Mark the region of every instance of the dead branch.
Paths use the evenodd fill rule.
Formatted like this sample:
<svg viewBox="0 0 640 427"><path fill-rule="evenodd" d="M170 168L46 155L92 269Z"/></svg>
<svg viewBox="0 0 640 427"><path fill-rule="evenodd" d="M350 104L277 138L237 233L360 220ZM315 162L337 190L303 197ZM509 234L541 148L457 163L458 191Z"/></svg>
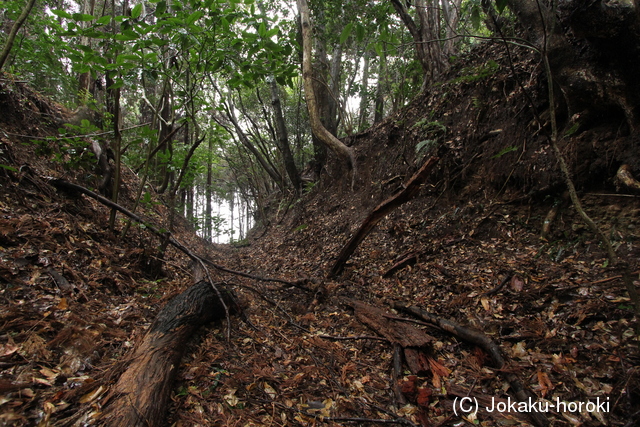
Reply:
<svg viewBox="0 0 640 427"><path fill-rule="evenodd" d="M394 308L399 311L411 314L429 323L438 327L463 340L476 345L483 349L490 357L495 368L501 370L505 367L506 361L502 355L499 346L483 333L463 326L449 320L440 318L418 307L412 306L406 306L400 303L395 303ZM511 386L512 390L516 397L521 402L526 402L530 399L536 399L535 395L526 389L515 373L505 371L501 371ZM537 426L541 427L545 427L549 425L549 421L543 413L539 412L529 412L530 416Z"/></svg>
<svg viewBox="0 0 640 427"><path fill-rule="evenodd" d="M389 340L386 338L374 336L369 336L365 335L359 336L352 336L348 337L338 336L322 335L318 335L319 338L334 340L376 340L388 342Z"/></svg>
<svg viewBox="0 0 640 427"><path fill-rule="evenodd" d="M507 274L501 282L497 286L490 290L481 295L483 296L489 296L497 293L512 279L513 275L511 274Z"/></svg>
<svg viewBox="0 0 640 427"><path fill-rule="evenodd" d="M329 274L330 278L340 275L346 263L359 245L380 221L384 218L397 207L414 198L418 193L422 185L433 168L440 159L434 156L428 159L423 165L410 179L405 186L403 190L383 202L375 208L363 222L358 230L349 241L342 249Z"/></svg>
<svg viewBox="0 0 640 427"><path fill-rule="evenodd" d="M253 275L233 270L219 265L197 255L174 238L170 233L161 231L156 227L122 206L82 186L60 179L49 179L48 181L55 187L61 190L71 193L80 193L92 198L105 205L118 211L140 224L144 225L146 229L157 236L162 239L168 238L168 242L173 246L182 252L195 262L199 264L204 263L224 272L261 281L276 282L299 288L311 292L312 290L303 285L307 280L299 280L294 282L275 278L267 278Z"/></svg>

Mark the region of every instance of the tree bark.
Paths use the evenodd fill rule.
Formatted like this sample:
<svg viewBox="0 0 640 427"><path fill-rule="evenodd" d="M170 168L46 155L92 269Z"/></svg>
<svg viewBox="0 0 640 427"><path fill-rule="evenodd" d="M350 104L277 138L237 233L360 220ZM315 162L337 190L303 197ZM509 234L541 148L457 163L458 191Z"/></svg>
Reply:
<svg viewBox="0 0 640 427"><path fill-rule="evenodd" d="M327 130L321 122L316 98L313 86L313 74L311 44L312 40L310 16L309 8L306 0L298 0L298 6L302 28L303 44L303 78L305 94L312 132L320 139L320 141L333 151L340 160L346 163L352 174L352 186L354 185L357 173L355 156L352 149L348 147Z"/></svg>
<svg viewBox="0 0 640 427"><path fill-rule="evenodd" d="M277 83L275 79L271 77L270 85L271 97L271 101L274 112L275 118L276 140L281 153L283 157L284 166L295 190L297 192L302 188L302 182L298 171L289 145L288 134L285 122L280 98Z"/></svg>
<svg viewBox="0 0 640 427"><path fill-rule="evenodd" d="M410 33L414 41L417 56L424 72L423 88L426 87L443 73L446 68L446 64L441 47L439 34L440 30L439 9L432 4L432 0L415 0L415 6L418 23L416 23L409 13L407 8L407 4L402 0L391 0L393 6Z"/></svg>
<svg viewBox="0 0 640 427"><path fill-rule="evenodd" d="M578 114L584 123L603 116L611 118L619 117L627 122L630 132L637 128L640 102L640 82L637 77L640 66L640 16L635 2L607 2L600 0L588 2L573 0L561 3L557 10L553 10L544 2L536 0L508 0L508 5L517 17L531 44L545 54L548 58L554 81L560 88L566 104L566 111L559 111L561 118L569 118Z"/></svg>
<svg viewBox="0 0 640 427"><path fill-rule="evenodd" d="M187 342L199 327L217 319L225 318L224 307L210 283L204 281L200 281L174 298L162 309L128 361L128 367L109 394L100 424L112 427L151 427L163 425L174 379ZM229 298L227 306L232 302Z"/></svg>
<svg viewBox="0 0 640 427"><path fill-rule="evenodd" d="M361 131L367 126L369 99L368 88L369 74L370 58L370 54L368 50L364 54L364 60L363 73L360 91L360 104L359 111L358 130Z"/></svg>
<svg viewBox="0 0 640 427"><path fill-rule="evenodd" d="M35 0L30 0L25 6L22 12L12 27L5 43L4 49L0 54L0 71L5 63L8 57L16 37L17 33L26 20L32 9L35 3Z"/></svg>

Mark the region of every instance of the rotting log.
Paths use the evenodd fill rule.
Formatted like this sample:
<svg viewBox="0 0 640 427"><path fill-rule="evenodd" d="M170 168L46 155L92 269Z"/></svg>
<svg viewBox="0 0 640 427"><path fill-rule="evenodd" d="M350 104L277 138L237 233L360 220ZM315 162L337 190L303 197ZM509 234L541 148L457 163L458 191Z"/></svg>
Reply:
<svg viewBox="0 0 640 427"><path fill-rule="evenodd" d="M378 223L397 207L405 203L415 197L418 193L422 185L435 165L439 162L439 157L433 156L428 159L423 165L409 180L406 184L403 190L383 202L374 209L364 221L358 230L349 241L342 249L329 274L330 279L340 275L346 263L359 245Z"/></svg>
<svg viewBox="0 0 640 427"><path fill-rule="evenodd" d="M411 371L419 375L424 374L430 370L427 355L432 353L432 344L437 340L422 330L410 325L403 323L399 324L390 320L391 314L383 310L356 300L347 300L346 303L350 306L354 308L356 318L361 322L385 338L392 343L401 346L404 351L405 360Z"/></svg>
<svg viewBox="0 0 640 427"><path fill-rule="evenodd" d="M112 427L152 427L162 425L165 421L167 409L174 379L187 342L198 328L214 320L224 319L226 315L223 305L211 284L206 281L200 281L172 299L166 304L126 362L128 367L111 390L106 400L100 424ZM224 293L226 306L232 306L232 299L229 293Z"/></svg>

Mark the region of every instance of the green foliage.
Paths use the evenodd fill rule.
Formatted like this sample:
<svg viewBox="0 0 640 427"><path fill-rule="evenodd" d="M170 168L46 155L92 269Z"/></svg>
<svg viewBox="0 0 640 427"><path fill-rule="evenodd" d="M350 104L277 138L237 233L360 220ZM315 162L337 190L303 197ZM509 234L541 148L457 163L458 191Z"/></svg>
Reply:
<svg viewBox="0 0 640 427"><path fill-rule="evenodd" d="M484 64L477 67L466 67L461 70L461 76L453 80L452 83L470 83L480 81L485 79L493 75L498 71L500 67L498 63L493 60L489 60Z"/></svg>
<svg viewBox="0 0 640 427"><path fill-rule="evenodd" d="M87 119L83 119L80 125L75 125L68 123L59 129L60 135L37 139L31 141L36 147L36 154L51 157L53 161L63 164L70 169L90 169L97 161L95 155L91 149L91 141L87 138L100 129L90 123Z"/></svg>
<svg viewBox="0 0 640 427"><path fill-rule="evenodd" d="M580 127L580 123L579 122L575 122L569 129L567 129L563 135L565 137L569 137L574 134L578 131Z"/></svg>
<svg viewBox="0 0 640 427"><path fill-rule="evenodd" d="M72 98L75 91L73 86L75 82L74 76L70 74L64 61L66 42L60 38L52 37L51 32L57 24L55 18L44 11L53 2L42 0L32 10L27 20L17 35L13 48L3 70L15 75L22 80L27 80L42 93L62 103L68 103ZM25 4L25 0L6 0L1 3L0 26L9 26L17 18ZM0 40L3 46L7 34L6 32L0 32Z"/></svg>
<svg viewBox="0 0 640 427"><path fill-rule="evenodd" d="M520 147L518 146L512 146L504 148L502 150L495 155L490 158L495 159L496 159L501 157L511 152L518 151Z"/></svg>
<svg viewBox="0 0 640 427"><path fill-rule="evenodd" d="M411 128L418 130L427 138L419 142L415 147L416 159L419 162L435 150L436 150L440 143L442 138L446 133L447 129L445 125L438 121L434 121L430 120L431 113L428 116L421 119L414 124Z"/></svg>
<svg viewBox="0 0 640 427"><path fill-rule="evenodd" d="M415 150L416 154L416 158L419 162L436 149L438 145L438 140L428 139L420 142L416 145Z"/></svg>

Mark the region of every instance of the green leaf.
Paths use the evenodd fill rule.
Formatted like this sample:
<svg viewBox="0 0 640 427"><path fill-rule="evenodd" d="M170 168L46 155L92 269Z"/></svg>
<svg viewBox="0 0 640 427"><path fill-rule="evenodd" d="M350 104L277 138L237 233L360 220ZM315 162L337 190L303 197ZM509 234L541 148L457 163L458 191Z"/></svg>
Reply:
<svg viewBox="0 0 640 427"><path fill-rule="evenodd" d="M155 52L151 52L144 55L144 60L147 62L157 62L158 58L158 54Z"/></svg>
<svg viewBox="0 0 640 427"><path fill-rule="evenodd" d="M131 13L131 17L134 19L136 19L141 15L143 7L143 5L142 3L138 3L133 9Z"/></svg>
<svg viewBox="0 0 640 427"><path fill-rule="evenodd" d="M109 15L99 18L96 22L96 24L101 26L109 24L111 20L111 16L107 16Z"/></svg>
<svg viewBox="0 0 640 427"><path fill-rule="evenodd" d="M496 0L496 6L498 13L500 13L501 14L507 5L507 0Z"/></svg>
<svg viewBox="0 0 640 427"><path fill-rule="evenodd" d="M122 79L118 79L114 84L107 88L107 89L112 90L118 89L122 87L124 85L124 81Z"/></svg>
<svg viewBox="0 0 640 427"><path fill-rule="evenodd" d="M344 44L350 35L352 31L354 25L353 23L349 23L343 30L340 37L340 44Z"/></svg>
<svg viewBox="0 0 640 427"><path fill-rule="evenodd" d="M258 34L262 37L264 38L266 35L267 29L266 31L266 26L263 21L259 26L258 29Z"/></svg>
<svg viewBox="0 0 640 427"><path fill-rule="evenodd" d="M473 28L473 29L477 31L480 27L481 21L480 11L480 7L476 4L477 5L474 5L471 11L471 21Z"/></svg>
<svg viewBox="0 0 640 427"><path fill-rule="evenodd" d="M518 150L520 148L517 146L513 146L502 149L498 154L497 154L491 157L494 159L499 158L508 153L513 152Z"/></svg>
<svg viewBox="0 0 640 427"><path fill-rule="evenodd" d="M52 10L52 13L57 16L61 18L73 19L73 16L68 12L64 10Z"/></svg>
<svg viewBox="0 0 640 427"><path fill-rule="evenodd" d="M92 15L88 14L74 13L72 16L72 17L75 21L79 21L86 22L91 21L96 18Z"/></svg>
<svg viewBox="0 0 640 427"><path fill-rule="evenodd" d="M365 27L359 23L356 28L356 38L359 43L363 41L365 36Z"/></svg>
<svg viewBox="0 0 640 427"><path fill-rule="evenodd" d="M374 48L377 54L380 58L383 58L384 56L384 51L382 43L375 43L374 46Z"/></svg>
<svg viewBox="0 0 640 427"><path fill-rule="evenodd" d="M138 39L139 38L139 34L138 34L134 31L130 29L122 31L122 32L115 35L115 39L119 41L133 41Z"/></svg>
<svg viewBox="0 0 640 427"><path fill-rule="evenodd" d="M0 163L0 168L11 171L12 172L18 172L18 169L15 168L7 165L1 164Z"/></svg>
<svg viewBox="0 0 640 427"><path fill-rule="evenodd" d="M187 25L189 25L193 24L204 15L204 12L202 10L198 10L187 17L186 21Z"/></svg>
<svg viewBox="0 0 640 427"><path fill-rule="evenodd" d="M161 15L165 12L167 8L167 4L165 0L161 1L160 1L156 7L155 13L154 13L156 17L160 16Z"/></svg>

